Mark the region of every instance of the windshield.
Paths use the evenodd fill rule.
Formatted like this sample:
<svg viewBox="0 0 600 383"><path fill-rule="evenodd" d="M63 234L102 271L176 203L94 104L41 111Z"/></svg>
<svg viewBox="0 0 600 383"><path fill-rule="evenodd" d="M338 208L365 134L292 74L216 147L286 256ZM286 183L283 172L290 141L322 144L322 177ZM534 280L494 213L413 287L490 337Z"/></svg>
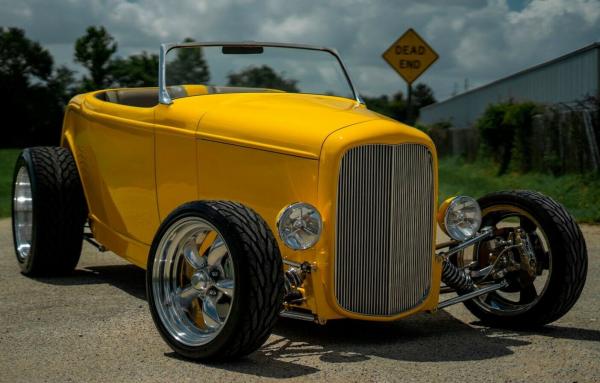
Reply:
<svg viewBox="0 0 600 383"><path fill-rule="evenodd" d="M221 93L276 92L303 93L338 96L354 99L354 93L340 61L334 54L325 50L269 46L227 45L211 46L176 47L169 50L166 56L165 77L168 94L172 99L199 95Z"/></svg>

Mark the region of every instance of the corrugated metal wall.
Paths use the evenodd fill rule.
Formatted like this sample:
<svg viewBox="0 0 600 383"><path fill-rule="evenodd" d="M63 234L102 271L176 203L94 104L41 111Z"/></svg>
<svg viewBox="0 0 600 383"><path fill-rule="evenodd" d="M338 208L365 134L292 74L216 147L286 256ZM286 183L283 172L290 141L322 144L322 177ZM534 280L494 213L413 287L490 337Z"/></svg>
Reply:
<svg viewBox="0 0 600 383"><path fill-rule="evenodd" d="M422 108L420 112L420 123L429 124L441 121L450 121L454 127L461 128L470 127L485 110L488 105L510 99L521 101L529 100L541 103L569 103L579 100L587 95L597 95L599 91L600 73L600 43L595 43L574 52L491 83L456 96L447 100Z"/></svg>

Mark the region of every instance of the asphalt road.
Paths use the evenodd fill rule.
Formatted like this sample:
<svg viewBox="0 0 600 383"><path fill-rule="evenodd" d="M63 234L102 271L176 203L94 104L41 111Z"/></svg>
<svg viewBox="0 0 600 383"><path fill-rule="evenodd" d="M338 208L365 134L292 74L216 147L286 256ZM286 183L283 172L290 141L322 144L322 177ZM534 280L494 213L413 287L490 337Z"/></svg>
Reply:
<svg viewBox="0 0 600 383"><path fill-rule="evenodd" d="M520 381L585 382L600 381L600 315L598 311L600 292L600 226L583 226L591 259L588 279L582 297L569 314L538 332L516 332L483 327L460 304L432 315L424 314L390 324L382 324L352 321L333 321L324 326L290 320L281 320L268 342L257 352L236 363L206 365L179 359L166 345L155 330L145 301L144 272L110 253L98 253L87 244L75 276L58 279L31 279L21 275L14 257L9 220L0 220L0 381L5 382L90 382L95 381L124 382L150 381L171 382L211 382L273 380L337 382L362 381Z"/></svg>

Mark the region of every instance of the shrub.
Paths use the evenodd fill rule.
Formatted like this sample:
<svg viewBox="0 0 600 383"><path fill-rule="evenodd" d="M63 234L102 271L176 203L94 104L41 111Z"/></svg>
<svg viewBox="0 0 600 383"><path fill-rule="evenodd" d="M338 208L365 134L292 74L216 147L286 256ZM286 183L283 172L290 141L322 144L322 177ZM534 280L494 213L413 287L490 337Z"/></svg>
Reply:
<svg viewBox="0 0 600 383"><path fill-rule="evenodd" d="M508 102L489 105L483 115L476 123L483 145L483 151L491 156L494 161L499 165L498 175L506 174L513 159L521 172L528 172L531 167L531 147L532 125L533 116L537 113L540 107L532 102L515 103L510 101Z"/></svg>

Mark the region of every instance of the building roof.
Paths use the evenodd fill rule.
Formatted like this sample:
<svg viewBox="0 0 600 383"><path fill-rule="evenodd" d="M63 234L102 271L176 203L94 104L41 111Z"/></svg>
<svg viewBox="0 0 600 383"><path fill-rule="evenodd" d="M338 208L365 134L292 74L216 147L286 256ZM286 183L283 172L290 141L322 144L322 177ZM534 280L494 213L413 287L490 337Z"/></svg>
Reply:
<svg viewBox="0 0 600 383"><path fill-rule="evenodd" d="M464 96L498 84L500 83L520 76L560 62L594 49L600 48L600 42L595 42L588 45L563 55L558 57L517 72L507 76L478 87L469 90L439 102L420 108L423 110L457 99Z"/></svg>

